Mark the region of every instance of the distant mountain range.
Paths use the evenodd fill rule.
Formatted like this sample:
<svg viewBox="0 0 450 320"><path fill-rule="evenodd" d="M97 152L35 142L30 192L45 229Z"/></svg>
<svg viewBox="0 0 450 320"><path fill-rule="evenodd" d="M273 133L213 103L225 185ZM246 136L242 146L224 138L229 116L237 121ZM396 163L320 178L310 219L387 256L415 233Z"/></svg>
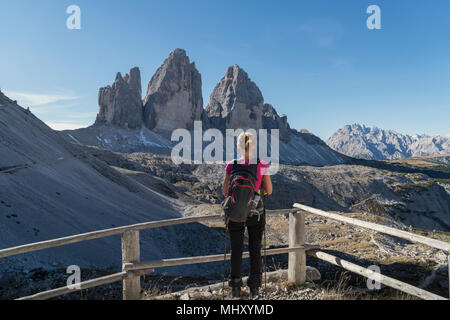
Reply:
<svg viewBox="0 0 450 320"><path fill-rule="evenodd" d="M450 154L450 136L409 135L398 133L392 130L385 130L372 126L368 126L357 124L348 125L334 133L327 141L327 145L336 151L351 157L362 159L379 160L389 160L436 155Z"/></svg>

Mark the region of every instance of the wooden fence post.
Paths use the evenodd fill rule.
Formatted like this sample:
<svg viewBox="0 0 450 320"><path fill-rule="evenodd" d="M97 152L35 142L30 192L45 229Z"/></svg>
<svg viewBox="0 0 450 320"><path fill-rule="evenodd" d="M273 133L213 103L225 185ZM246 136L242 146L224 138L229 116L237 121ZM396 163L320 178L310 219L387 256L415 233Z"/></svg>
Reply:
<svg viewBox="0 0 450 320"><path fill-rule="evenodd" d="M122 237L122 266L126 263L140 263L140 250L139 231L133 230L123 232ZM128 277L123 280L123 300L141 300L141 289L140 276L136 276L134 277ZM121 269L125 272L124 268Z"/></svg>
<svg viewBox="0 0 450 320"><path fill-rule="evenodd" d="M305 250L299 250L294 252L289 253L288 268L288 282L298 285L303 285L306 281L306 255ZM301 211L296 212L291 212L289 216L289 247L294 247L303 246L305 243L305 212Z"/></svg>

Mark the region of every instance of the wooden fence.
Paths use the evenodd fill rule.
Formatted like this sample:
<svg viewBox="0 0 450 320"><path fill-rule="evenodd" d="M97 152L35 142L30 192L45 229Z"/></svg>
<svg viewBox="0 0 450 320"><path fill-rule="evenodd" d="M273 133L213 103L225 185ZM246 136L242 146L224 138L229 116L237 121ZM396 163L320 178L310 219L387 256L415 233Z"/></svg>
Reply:
<svg viewBox="0 0 450 320"><path fill-rule="evenodd" d="M450 243L445 242L430 238L393 228L340 215L299 204L294 204L294 208L300 209L313 214L374 231L396 237L405 239L416 243L420 243L438 249L443 250L448 254L449 270L449 288L450 286ZM365 268L359 266L339 258L323 252L316 251L309 254L317 258L368 278L373 279L385 285L420 298L430 300L448 300L445 298L389 277L376 273L372 270ZM450 296L450 287L449 294Z"/></svg>
<svg viewBox="0 0 450 320"><path fill-rule="evenodd" d="M46 291L18 299L19 300L44 300L70 293L119 281L123 281L123 300L136 300L141 298L141 276L153 272L155 268L220 261L224 259L230 260L230 254L190 257L178 258L147 262L140 262L140 240L139 232L143 230L167 226L191 223L201 223L215 221L223 219L221 215L182 218L148 222L86 233L4 249L0 250L0 258L96 239L120 234L122 238L122 271L117 273L79 283L75 286L67 286ZM268 210L266 215L271 216L289 214L289 247L266 250L262 253L268 255L289 254L288 265L288 282L300 285L304 284L306 280L306 254L311 255L363 276L376 279L381 283L424 299L446 299L439 296L388 277L376 274L372 271L320 251L319 247L305 243L305 211L340 221L423 244L450 252L450 244L396 229L334 214L299 204L295 204L294 209L286 210ZM249 253L245 252L243 257L248 257Z"/></svg>

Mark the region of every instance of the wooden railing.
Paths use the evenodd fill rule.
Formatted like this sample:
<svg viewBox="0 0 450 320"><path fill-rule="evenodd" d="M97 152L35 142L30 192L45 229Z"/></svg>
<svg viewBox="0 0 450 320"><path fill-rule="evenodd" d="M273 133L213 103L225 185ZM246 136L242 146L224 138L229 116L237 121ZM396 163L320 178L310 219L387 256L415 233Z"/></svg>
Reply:
<svg viewBox="0 0 450 320"><path fill-rule="evenodd" d="M51 240L28 244L0 250L0 258L52 248L121 234L122 238L122 271L117 273L79 283L75 286L66 286L34 294L30 296L20 298L17 300L44 300L70 293L119 281L123 281L123 300L135 300L140 299L141 291L140 277L154 271L154 268L220 261L224 259L230 260L230 254L224 255L214 255L199 257L188 257L140 263L140 250L139 231L149 229L191 223L201 223L215 221L223 219L222 215L206 216L190 217L148 222L75 235ZM273 216L291 213L291 216L302 216L303 218L292 218L296 225L294 229L297 235L290 235L289 247L266 250L262 253L268 255L289 254L289 259L300 263L290 264L289 270L290 280L298 284L304 283L306 271L306 251L318 249L318 246L309 245L304 243L304 218L302 214L292 210L267 210L267 216ZM248 257L249 253L245 252L242 257Z"/></svg>
<svg viewBox="0 0 450 320"><path fill-rule="evenodd" d="M426 245L438 249L443 250L448 254L449 272L449 296L450 294L450 243L445 242L430 238L393 228L340 215L328 212L300 204L294 204L294 208L300 209L310 213L356 226L392 236L405 239L409 241ZM447 300L447 299L419 288L413 286L383 275L376 273L372 270L364 268L324 252L316 251L309 253L310 255L333 264L360 275L371 279L375 279L379 282L385 285L420 298L430 300Z"/></svg>
<svg viewBox="0 0 450 320"><path fill-rule="evenodd" d="M139 232L143 230L167 226L191 223L202 223L224 219L221 215L205 216L182 218L148 222L86 233L4 249L0 250L0 258L91 240L120 234L122 238L122 271L114 274L82 282L75 286L67 286L46 291L18 299L19 300L44 300L70 293L119 281L123 281L123 300L136 300L141 298L141 276L153 272L155 268L220 261L224 259L230 260L230 254L224 255L216 255L178 258L147 262L140 262L140 240ZM288 282L300 285L306 282L306 253L366 277L378 278L381 283L407 293L426 299L446 299L439 296L388 277L376 274L370 270L320 251L318 246L310 245L305 243L305 211L340 221L423 244L450 252L450 244L448 243L424 237L396 229L334 214L299 204L295 204L293 210L267 210L267 216L273 216L284 214L289 214L289 247L266 250L261 254L270 255L289 254L288 265ZM250 254L246 252L242 255L247 258Z"/></svg>

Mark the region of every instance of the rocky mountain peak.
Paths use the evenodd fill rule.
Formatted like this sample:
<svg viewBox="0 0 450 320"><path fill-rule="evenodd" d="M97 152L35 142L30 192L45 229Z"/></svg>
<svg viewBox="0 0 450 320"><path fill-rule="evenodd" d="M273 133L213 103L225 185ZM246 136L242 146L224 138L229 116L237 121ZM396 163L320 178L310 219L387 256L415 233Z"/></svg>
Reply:
<svg viewBox="0 0 450 320"><path fill-rule="evenodd" d="M148 85L146 96L144 100L144 119L146 126L156 132L167 133L179 128L189 129L193 128L193 122L202 119L203 109L202 86L201 75L195 67L195 63L191 63L184 49L175 49L158 69L150 81Z"/></svg>
<svg viewBox="0 0 450 320"><path fill-rule="evenodd" d="M251 80L246 72L237 65L228 67L224 76L216 86L211 95L209 103L206 109L210 127L214 127L223 130L226 128L238 129L239 128L245 129L252 128L257 130L262 128L271 129L280 129L280 137L284 140L288 140L290 130L286 116L280 117L272 105L265 103L261 92L256 83Z"/></svg>
<svg viewBox="0 0 450 320"><path fill-rule="evenodd" d="M124 128L134 129L142 127L142 98L141 80L139 68L135 67L130 70L130 73L122 77L121 72L117 73L114 83L110 86L100 88L98 98L99 110L96 121L96 124L109 124Z"/></svg>
<svg viewBox="0 0 450 320"><path fill-rule="evenodd" d="M230 116L232 111L238 111L240 105L250 109L261 108L264 103L264 99L261 92L255 83L251 80L246 72L237 65L228 67L226 71L225 75L216 86L210 98L210 101L206 109L209 117L217 117L226 118Z"/></svg>

